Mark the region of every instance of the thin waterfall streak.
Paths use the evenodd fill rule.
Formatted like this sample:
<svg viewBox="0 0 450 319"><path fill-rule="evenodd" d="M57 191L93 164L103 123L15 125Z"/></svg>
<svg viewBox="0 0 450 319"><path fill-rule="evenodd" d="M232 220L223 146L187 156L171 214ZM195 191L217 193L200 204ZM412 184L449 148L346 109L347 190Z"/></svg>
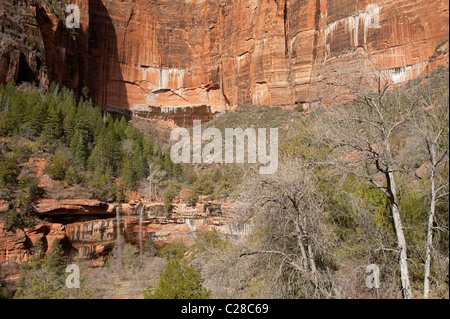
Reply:
<svg viewBox="0 0 450 319"><path fill-rule="evenodd" d="M142 226L144 211L144 207L143 204L140 208L139 225L139 251L140 255L142 255L143 241L142 230Z"/></svg>
<svg viewBox="0 0 450 319"><path fill-rule="evenodd" d="M116 208L116 228L117 232L116 237L116 243L118 243L120 238L120 208L118 205Z"/></svg>

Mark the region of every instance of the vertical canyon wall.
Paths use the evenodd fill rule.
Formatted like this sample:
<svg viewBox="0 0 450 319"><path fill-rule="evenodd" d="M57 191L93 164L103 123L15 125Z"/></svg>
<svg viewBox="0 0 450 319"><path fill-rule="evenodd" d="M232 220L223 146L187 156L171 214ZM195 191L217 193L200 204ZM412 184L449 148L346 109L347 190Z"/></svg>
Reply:
<svg viewBox="0 0 450 319"><path fill-rule="evenodd" d="M353 53L360 51L368 53L379 68L390 70L394 82L401 82L417 76L426 71L436 47L448 37L449 3L442 0L198 0L71 0L80 7L81 25L74 35L66 29L62 21L49 13L48 7L42 4L35 6L35 14L42 41L43 57L49 79L80 90L87 85L95 102L105 108L135 112L148 112L157 107L160 112L170 112L185 107L206 106L210 112L223 111L247 103L292 107L296 102L309 103L320 100L324 94L324 74L341 62L351 64ZM14 72L6 58L2 56L3 73ZM439 63L448 64L448 56Z"/></svg>

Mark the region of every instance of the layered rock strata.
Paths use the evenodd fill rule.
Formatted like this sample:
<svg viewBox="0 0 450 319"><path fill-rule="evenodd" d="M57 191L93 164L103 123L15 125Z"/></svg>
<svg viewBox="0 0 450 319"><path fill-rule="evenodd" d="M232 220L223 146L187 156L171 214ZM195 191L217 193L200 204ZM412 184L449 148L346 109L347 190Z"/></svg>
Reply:
<svg viewBox="0 0 450 319"><path fill-rule="evenodd" d="M169 217L165 216L163 203L109 205L95 200L73 199L60 201L50 200L42 200L36 207L37 225L30 228L11 230L6 229L4 222L0 220L0 263L7 262L13 262L22 263L30 258L33 246L40 240L45 251L49 249L55 239L60 240L66 254L75 257L92 260L98 259L103 261L119 240L143 247L146 240L152 240L157 248L162 248L166 244L180 240L188 244L193 243L198 231L207 231L215 229L227 236L238 238L248 233L250 226L233 223L229 215L223 213L219 205L198 205L194 207L189 207L184 204L174 204L174 213ZM1 205L2 212L6 209L5 205Z"/></svg>
<svg viewBox="0 0 450 319"><path fill-rule="evenodd" d="M79 90L87 84L95 102L106 109L138 112L145 117L162 117L151 109L159 106L168 119L185 108L207 107L204 112L183 111L186 118L208 118L208 114L233 108L246 103L291 107L297 102L310 103L322 99L326 93L324 75L338 65L352 65L354 52L363 51L369 55L378 69L388 70L394 82L401 82L418 76L430 68L430 59L439 45L448 38L448 1L406 0L157 0L72 0L79 6L81 28L69 32L61 20L50 13L48 7L42 3L34 10L38 28L36 39L44 49L43 55L49 78ZM0 65L3 69L1 79L18 77L17 70L4 52ZM448 65L448 53L446 58L432 61L432 65Z"/></svg>

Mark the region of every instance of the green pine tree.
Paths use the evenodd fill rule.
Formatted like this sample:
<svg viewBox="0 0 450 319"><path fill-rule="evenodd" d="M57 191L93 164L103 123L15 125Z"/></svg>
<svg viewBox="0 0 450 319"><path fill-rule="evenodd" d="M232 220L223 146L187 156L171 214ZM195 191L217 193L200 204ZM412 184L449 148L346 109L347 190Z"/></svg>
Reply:
<svg viewBox="0 0 450 319"><path fill-rule="evenodd" d="M106 146L106 150L107 166L113 168L114 172L119 167L122 156L120 148L120 141L118 137L115 132L113 124L105 127L105 134L104 141Z"/></svg>
<svg viewBox="0 0 450 319"><path fill-rule="evenodd" d="M7 156L3 157L0 153L0 186L6 187L13 186L16 184L17 179L19 171L17 160L13 157L11 156Z"/></svg>
<svg viewBox="0 0 450 319"><path fill-rule="evenodd" d="M212 181L216 183L222 178L222 174L220 170L221 169L216 168L212 177Z"/></svg>
<svg viewBox="0 0 450 319"><path fill-rule="evenodd" d="M83 87L82 91L82 95L85 100L87 100L89 97L89 89L86 85L85 87Z"/></svg>
<svg viewBox="0 0 450 319"><path fill-rule="evenodd" d="M47 104L42 102L33 107L32 113L31 111L30 122L29 120L30 127L36 136L40 136L44 128L44 126L47 121Z"/></svg>
<svg viewBox="0 0 450 319"><path fill-rule="evenodd" d="M151 139L147 138L144 138L143 141L143 154L148 158L154 156L154 145Z"/></svg>
<svg viewBox="0 0 450 319"><path fill-rule="evenodd" d="M65 283L65 274L66 262L60 241L57 238L53 243L47 255L43 254L42 242L39 240L33 249L35 251L32 258L27 262L21 265L20 276L18 283L18 290L14 297L18 299L63 299L67 297L68 293Z"/></svg>
<svg viewBox="0 0 450 319"><path fill-rule="evenodd" d="M85 167L89 156L89 149L87 140L87 136L82 131L76 130L71 140L69 149L76 164L81 167Z"/></svg>
<svg viewBox="0 0 450 319"><path fill-rule="evenodd" d="M48 142L52 142L61 139L63 132L63 116L60 107L56 106L52 103L48 111L47 122L42 133L43 139Z"/></svg>
<svg viewBox="0 0 450 319"><path fill-rule="evenodd" d="M160 279L157 287L153 294L149 289L143 291L144 299L207 299L211 298L211 292L203 287L202 284L203 280L201 274L192 267L179 259L175 259L168 262Z"/></svg>
<svg viewBox="0 0 450 319"><path fill-rule="evenodd" d="M108 148L106 144L105 139L104 128L102 130L98 137L97 136L96 144L88 160L88 166L89 170L93 171L104 172L110 165L108 159Z"/></svg>
<svg viewBox="0 0 450 319"><path fill-rule="evenodd" d="M71 106L68 111L68 112L65 117L63 123L65 139L69 144L75 132L75 126L76 122L77 110L76 106Z"/></svg>
<svg viewBox="0 0 450 319"><path fill-rule="evenodd" d="M120 121L117 121L117 123L115 123L115 128L116 132L120 138L122 140L126 138L126 134L125 133L128 126L127 122L125 118L126 117L121 117Z"/></svg>
<svg viewBox="0 0 450 319"><path fill-rule="evenodd" d="M136 177L137 180L140 180L146 177L148 173L148 159L143 153L143 147L141 143L136 143L135 147L132 162L133 160L133 166L135 167Z"/></svg>
<svg viewBox="0 0 450 319"><path fill-rule="evenodd" d="M50 250L46 256L45 261L45 268L53 275L57 277L64 277L65 271L67 265L66 260L64 253L63 248L59 239L55 239L52 244Z"/></svg>
<svg viewBox="0 0 450 319"><path fill-rule="evenodd" d="M70 162L69 154L68 153L65 147L59 147L52 158L52 160L48 168L50 177L55 180L64 180L66 176L66 172L71 163Z"/></svg>
<svg viewBox="0 0 450 319"><path fill-rule="evenodd" d="M161 161L161 168L166 171L169 176L173 176L173 170L174 164L171 159L170 156L170 150L167 150L163 156L162 154Z"/></svg>
<svg viewBox="0 0 450 319"><path fill-rule="evenodd" d="M103 127L103 117L102 112L99 107L90 107L90 110L89 115L90 119L89 123L90 125L90 129L94 137L94 139L98 137ZM91 101L88 102L91 103Z"/></svg>
<svg viewBox="0 0 450 319"><path fill-rule="evenodd" d="M80 182L80 178L72 164L67 170L65 174L65 177L67 184L71 186Z"/></svg>
<svg viewBox="0 0 450 319"><path fill-rule="evenodd" d="M126 155L123 162L123 166L121 172L121 184L126 187L126 188L131 189L135 186L136 178L136 174L134 169L133 164L129 156L127 155Z"/></svg>
<svg viewBox="0 0 450 319"><path fill-rule="evenodd" d="M1 283L0 284L0 300L3 299L8 299L12 298L12 294L10 290L5 286ZM1 268L0 270L0 279L2 279Z"/></svg>
<svg viewBox="0 0 450 319"><path fill-rule="evenodd" d="M12 136L13 133L16 126L16 124L13 117L11 111L7 111L0 115L0 136Z"/></svg>
<svg viewBox="0 0 450 319"><path fill-rule="evenodd" d="M192 165L187 165L183 167L183 181L188 184L191 185L197 180L197 174L194 169Z"/></svg>
<svg viewBox="0 0 450 319"><path fill-rule="evenodd" d="M109 113L107 113L105 118L104 123L105 127L110 128L110 127L114 127L114 119L113 119L111 114Z"/></svg>

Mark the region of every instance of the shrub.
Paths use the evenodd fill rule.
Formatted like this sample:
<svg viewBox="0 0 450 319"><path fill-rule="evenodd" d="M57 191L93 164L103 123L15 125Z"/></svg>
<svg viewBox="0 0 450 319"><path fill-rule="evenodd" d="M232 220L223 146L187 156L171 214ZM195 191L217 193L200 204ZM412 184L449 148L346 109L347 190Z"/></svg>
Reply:
<svg viewBox="0 0 450 319"><path fill-rule="evenodd" d="M23 299L63 299L67 297L68 292L65 286L65 272L66 262L60 242L56 239L52 245L49 253L46 257L42 252L42 242L38 241L36 247L33 247L34 254L32 258L21 266L20 277L18 281L18 290L14 298Z"/></svg>
<svg viewBox="0 0 450 319"><path fill-rule="evenodd" d="M179 185L175 184L169 184L164 194L164 195L163 199L165 212L168 214L170 214L172 210L172 202L177 196L180 189Z"/></svg>
<svg viewBox="0 0 450 319"><path fill-rule="evenodd" d="M163 274L160 279L157 287L153 294L149 289L144 290L143 294L145 299L207 299L211 298L211 292L203 287L202 284L203 280L201 274L192 267L186 264L182 261L178 259L170 261L166 266Z"/></svg>
<svg viewBox="0 0 450 319"><path fill-rule="evenodd" d="M50 177L55 180L64 180L66 176L66 171L68 171L68 168L70 164L70 160L69 155L66 149L62 147L56 151L56 152L52 159L51 163L48 164L48 169Z"/></svg>
<svg viewBox="0 0 450 319"><path fill-rule="evenodd" d="M199 199L198 193L194 191L192 191L186 198L185 200L189 206L195 206L197 203Z"/></svg>
<svg viewBox="0 0 450 319"><path fill-rule="evenodd" d="M305 110L303 104L301 102L297 102L296 107L295 105L294 110L300 112L304 112Z"/></svg>
<svg viewBox="0 0 450 319"><path fill-rule="evenodd" d="M167 245L158 252L160 256L169 260L177 259L181 259L187 251L188 249L186 245L180 240L181 241L174 242Z"/></svg>
<svg viewBox="0 0 450 319"><path fill-rule="evenodd" d="M15 184L18 174L18 164L15 159L16 158L11 157L1 158L0 156L0 185L7 186Z"/></svg>

